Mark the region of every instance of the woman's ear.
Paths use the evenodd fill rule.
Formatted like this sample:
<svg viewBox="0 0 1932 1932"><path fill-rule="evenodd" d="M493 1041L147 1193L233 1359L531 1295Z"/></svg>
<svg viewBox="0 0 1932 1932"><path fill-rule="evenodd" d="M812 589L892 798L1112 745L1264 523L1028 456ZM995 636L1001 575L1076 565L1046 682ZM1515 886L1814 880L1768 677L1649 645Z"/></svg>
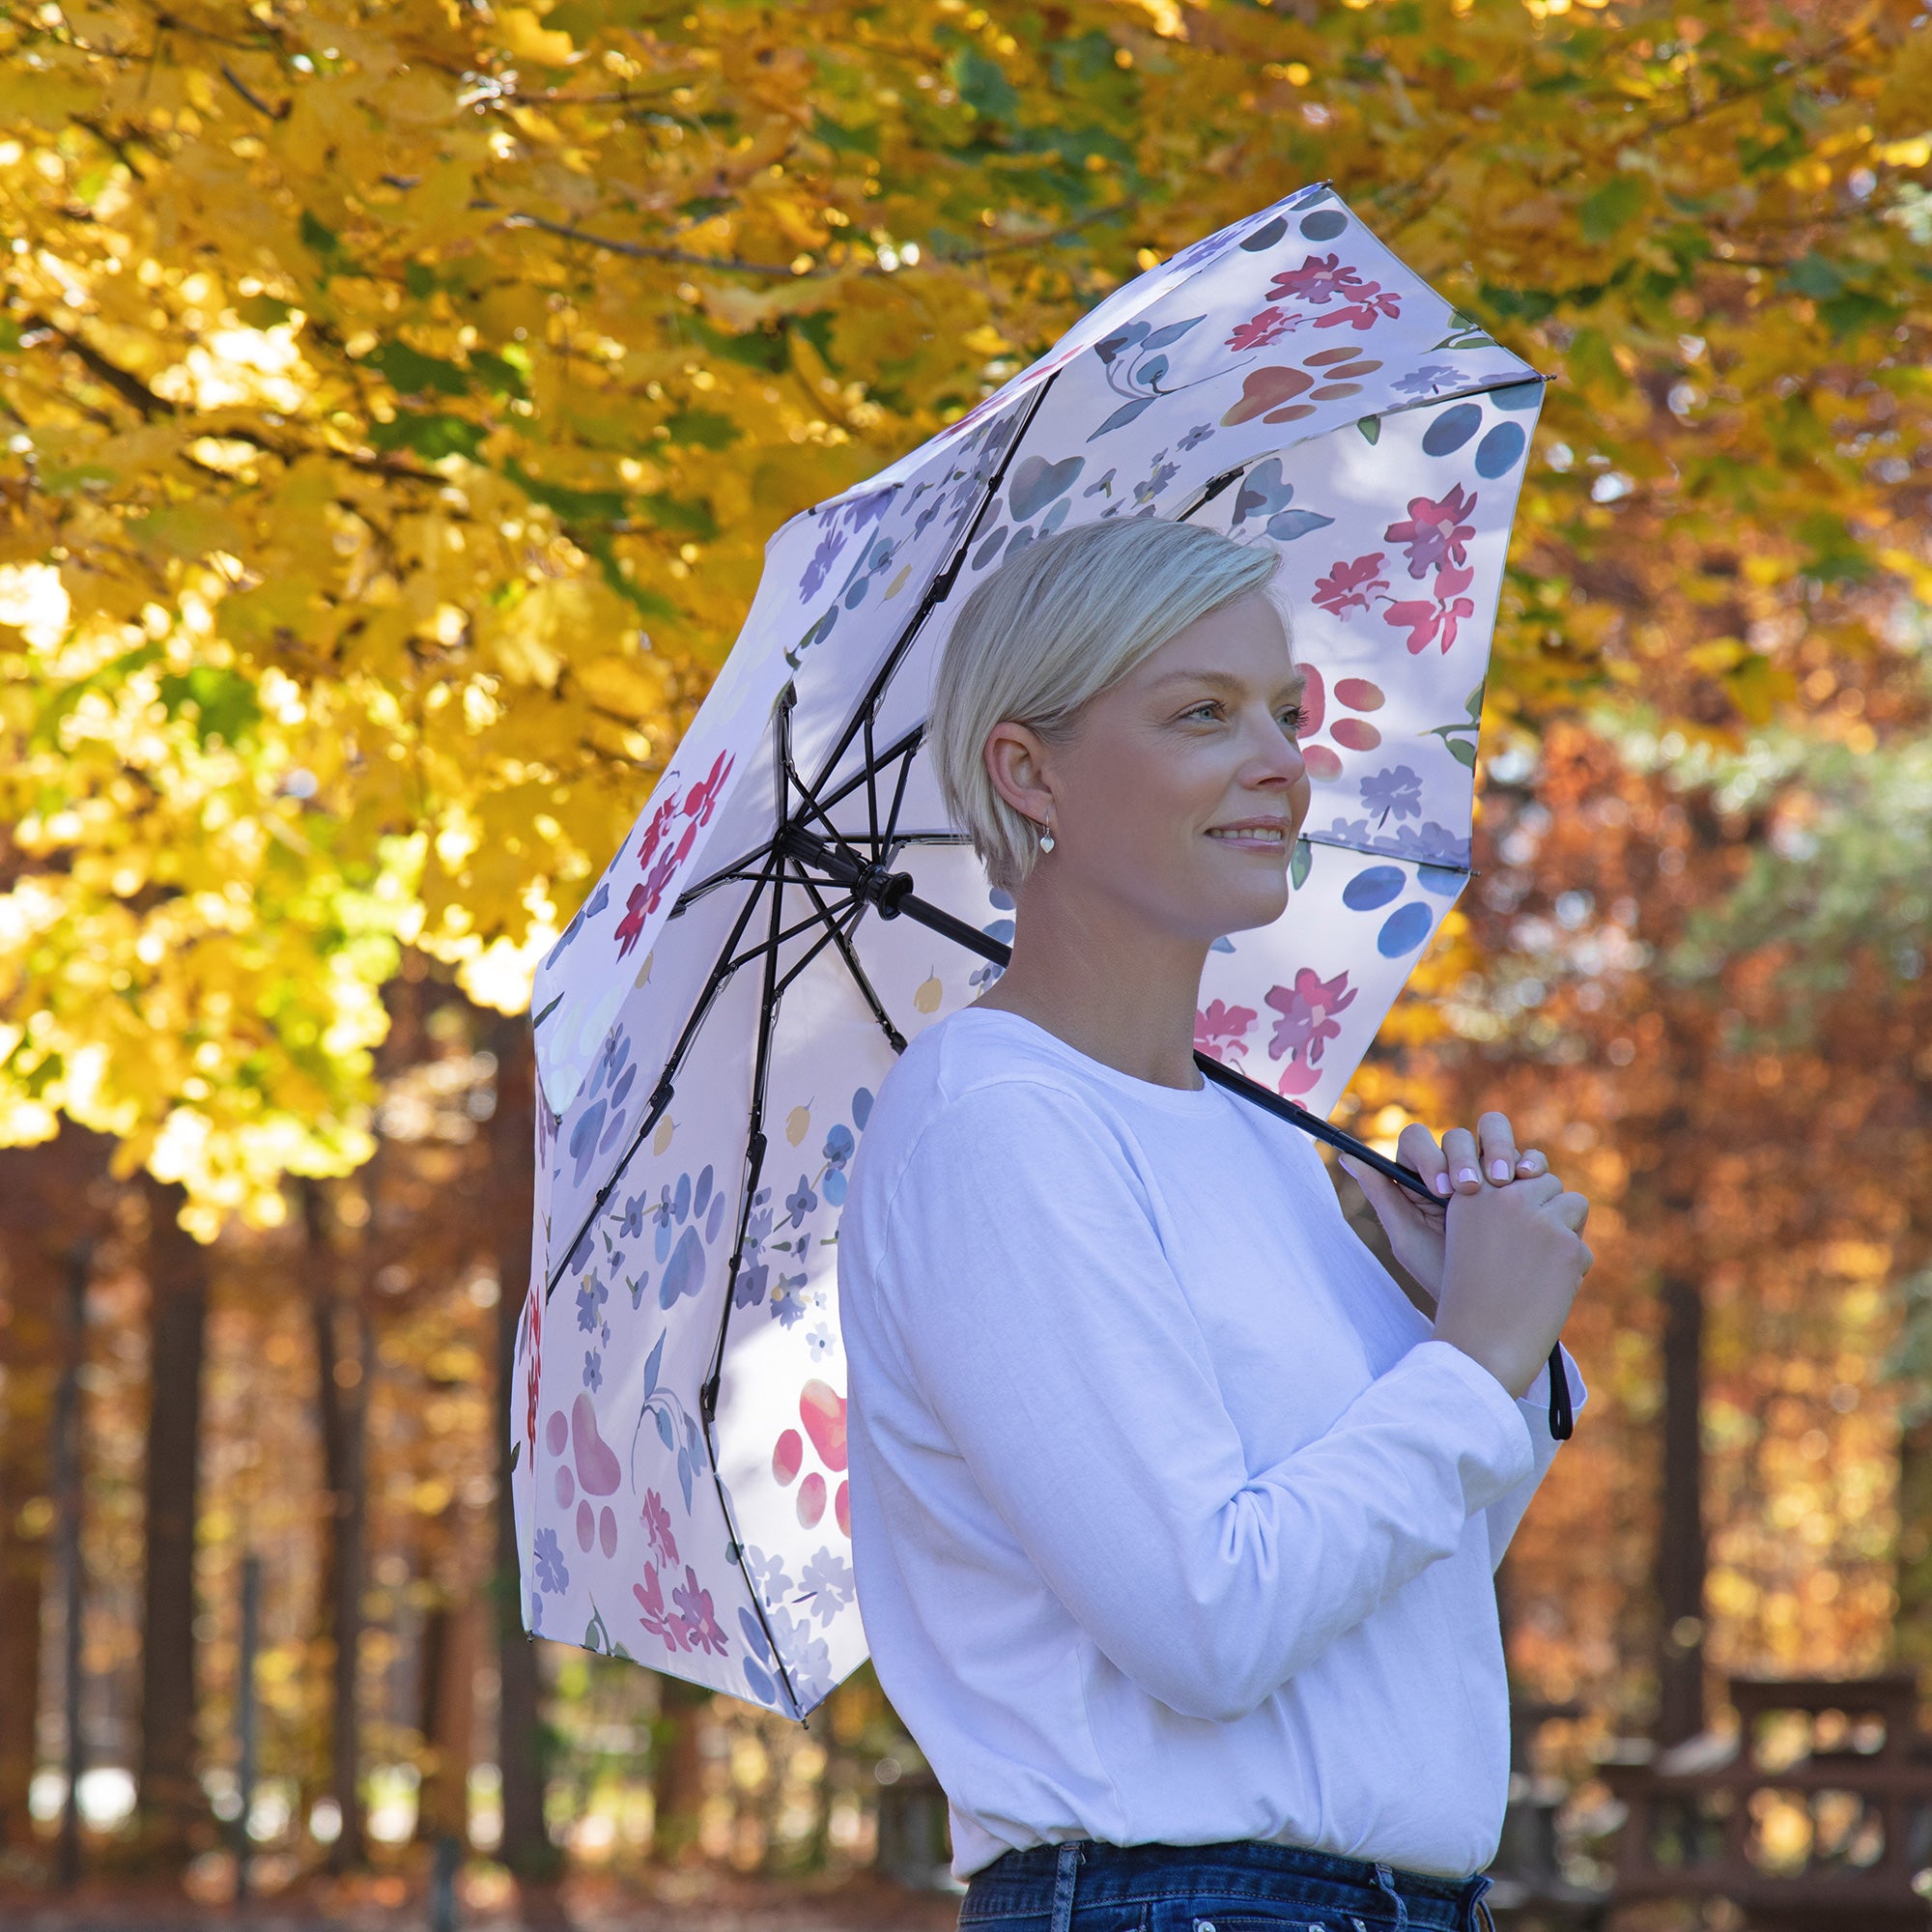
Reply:
<svg viewBox="0 0 1932 1932"><path fill-rule="evenodd" d="M983 748L983 758L990 781L1001 798L1013 810L1037 824L1051 820L1053 797L1048 780L1046 747L1037 733L1025 725L1004 721L992 726Z"/></svg>

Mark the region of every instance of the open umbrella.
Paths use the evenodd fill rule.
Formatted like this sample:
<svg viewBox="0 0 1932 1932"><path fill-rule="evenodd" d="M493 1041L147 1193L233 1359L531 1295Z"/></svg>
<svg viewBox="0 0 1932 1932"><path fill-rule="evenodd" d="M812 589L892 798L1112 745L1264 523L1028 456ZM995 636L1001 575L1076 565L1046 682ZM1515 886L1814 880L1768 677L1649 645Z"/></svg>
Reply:
<svg viewBox="0 0 1932 1932"><path fill-rule="evenodd" d="M1466 878L1481 694L1511 519L1542 380L1397 262L1323 183L1200 242L1115 293L1035 365L952 426L858 489L791 520L775 536L744 633L631 835L540 970L533 1009L540 1086L533 1267L513 1377L514 1490L527 1627L805 1716L866 1655L848 1551L843 1360L834 1293L838 1210L875 1090L908 1037L972 999L1005 957L1011 914L947 816L920 742L936 658L965 589L1003 557L1068 524L1119 516L1188 517L1279 549L1311 717L1302 742L1316 792L1283 920L1218 944L1205 978L1196 1056L1206 1069L1325 1138L1355 1146L1322 1121ZM1567 1434L1567 1391L1553 1373L1551 1425Z"/></svg>

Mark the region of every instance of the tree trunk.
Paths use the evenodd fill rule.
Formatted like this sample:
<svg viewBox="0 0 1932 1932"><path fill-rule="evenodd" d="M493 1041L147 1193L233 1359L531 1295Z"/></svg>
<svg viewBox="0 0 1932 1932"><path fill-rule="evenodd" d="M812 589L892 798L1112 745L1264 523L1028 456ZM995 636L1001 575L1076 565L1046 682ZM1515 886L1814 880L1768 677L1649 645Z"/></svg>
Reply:
<svg viewBox="0 0 1932 1932"><path fill-rule="evenodd" d="M1696 1285L1680 1277L1667 1277L1661 1288L1664 1316L1662 1357L1664 1388L1661 1520L1657 1571L1661 1622L1657 1742L1664 1747L1698 1734L1705 1725L1704 1665L1706 1542L1701 1502L1702 1300Z"/></svg>
<svg viewBox="0 0 1932 1932"><path fill-rule="evenodd" d="M492 1178L497 1214L498 1332L498 1395L494 1422L497 1467L497 1631L500 1687L497 1754L501 1782L502 1837L497 1857L521 1877L548 1877L557 1869L558 1856L544 1825L547 1755L536 1646L525 1632L521 1608L520 1564L512 1500L511 1435L508 1412L517 1329L528 1289L534 1196L534 1071L528 1021L520 1016L496 1019L490 1031L497 1063L496 1110L491 1124Z"/></svg>
<svg viewBox="0 0 1932 1932"><path fill-rule="evenodd" d="M207 1808L196 1773L196 1678L194 1561L198 1497L198 1451L207 1297L206 1250L178 1225L184 1191L142 1175L149 1220L147 1268L150 1290L150 1408L146 1449L145 1569L139 1795L144 1844L171 1861L183 1858Z"/></svg>
<svg viewBox="0 0 1932 1932"><path fill-rule="evenodd" d="M332 1217L314 1182L304 1187L304 1204L314 1270L311 1305L317 1367L317 1398L327 1500L320 1617L329 1667L329 1791L339 1809L342 1826L327 1861L333 1872L362 1864L367 1858L359 1777L359 1684L366 1513L366 1405L374 1353L371 1324L360 1296L342 1297Z"/></svg>
<svg viewBox="0 0 1932 1932"><path fill-rule="evenodd" d="M26 1850L35 1842L27 1800L36 1761L43 1601L52 1551L52 1423L61 1350L58 1263L46 1254L35 1229L20 1224L32 1217L43 1150L10 1150L0 1163L0 1202L5 1202L5 1288L0 1293L0 1366L4 1366L5 1429L0 1431L0 1849Z"/></svg>
<svg viewBox="0 0 1932 1932"><path fill-rule="evenodd" d="M473 1755L473 1721L478 1627L473 1601L457 1604L439 1602L425 1618L421 1647L422 1732L428 1751L418 1804L416 1837L434 1844L444 1839L468 1842L468 1777Z"/></svg>
<svg viewBox="0 0 1932 1932"><path fill-rule="evenodd" d="M700 1737L702 1722L713 1694L707 1688L660 1674L659 1678L660 1713L653 1729L654 1858L667 1862L683 1862L697 1856L704 1795Z"/></svg>

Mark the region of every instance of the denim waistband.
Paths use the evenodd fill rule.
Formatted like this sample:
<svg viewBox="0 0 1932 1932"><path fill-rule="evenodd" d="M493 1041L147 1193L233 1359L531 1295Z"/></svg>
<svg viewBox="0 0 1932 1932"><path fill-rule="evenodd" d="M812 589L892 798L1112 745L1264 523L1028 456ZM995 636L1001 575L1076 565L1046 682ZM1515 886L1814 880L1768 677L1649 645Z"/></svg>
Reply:
<svg viewBox="0 0 1932 1932"><path fill-rule="evenodd" d="M1219 1898L1264 1898L1284 1881L1298 1881L1355 1894L1357 1909L1386 1909L1399 1899L1427 1925L1479 1928L1491 1922L1481 1901L1492 1883L1485 1874L1457 1880L1270 1841L1244 1840L1203 1845L1146 1844L1125 1846L1081 1840L1009 1851L971 1876L959 1921L961 1926L1012 1918L1051 1918L1058 1932L1071 1906L1153 1902L1209 1892ZM1333 1904L1346 1913L1350 1901L1339 1894Z"/></svg>

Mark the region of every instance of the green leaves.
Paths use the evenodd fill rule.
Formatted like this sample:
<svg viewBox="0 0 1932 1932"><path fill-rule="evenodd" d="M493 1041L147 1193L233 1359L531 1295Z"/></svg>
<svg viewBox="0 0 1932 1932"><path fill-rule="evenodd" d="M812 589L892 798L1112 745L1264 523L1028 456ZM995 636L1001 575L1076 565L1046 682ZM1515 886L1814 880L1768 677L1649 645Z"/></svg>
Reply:
<svg viewBox="0 0 1932 1932"><path fill-rule="evenodd" d="M1583 241L1594 245L1601 245L1613 240L1625 225L1633 220L1643 211L1648 199L1647 185L1640 176L1626 173L1618 175L1585 198L1578 207L1578 225Z"/></svg>
<svg viewBox="0 0 1932 1932"><path fill-rule="evenodd" d="M948 72L961 99L978 114L1003 124L1013 124L1018 118L1019 96L997 62L980 53L976 47L969 45L960 47L949 65Z"/></svg>

